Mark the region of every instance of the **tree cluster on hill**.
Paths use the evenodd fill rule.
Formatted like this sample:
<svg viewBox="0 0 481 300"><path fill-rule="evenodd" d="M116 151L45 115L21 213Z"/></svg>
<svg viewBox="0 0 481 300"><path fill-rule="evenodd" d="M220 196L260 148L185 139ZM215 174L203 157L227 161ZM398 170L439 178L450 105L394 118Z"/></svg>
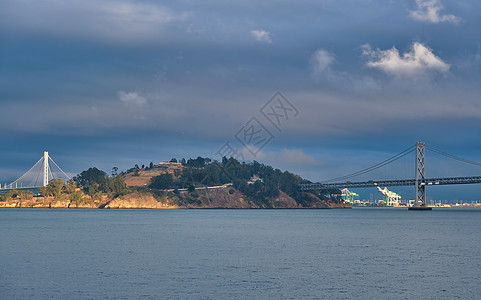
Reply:
<svg viewBox="0 0 481 300"><path fill-rule="evenodd" d="M80 174L73 178L77 185L81 187L84 192L92 197L98 196L100 193L104 193L113 198L122 195L129 193L131 191L127 187L122 176L123 175L118 174L110 176L104 172L94 167L87 170L80 173Z"/></svg>
<svg viewBox="0 0 481 300"><path fill-rule="evenodd" d="M47 197L53 197L58 200L64 199L68 194L71 201L79 201L82 197L82 193L77 190L77 183L73 180L69 180L65 185L61 177L57 179L50 180L47 186L39 188L41 195Z"/></svg>
<svg viewBox="0 0 481 300"><path fill-rule="evenodd" d="M262 164L256 161L248 163L240 162L233 158L228 158L224 157L221 162L213 161L207 158L198 157L197 159L181 160L185 168L178 178L176 179L169 173L162 174L151 179L150 188L162 190L171 189L187 189L192 192L198 187L209 186L223 185L227 183L232 183L234 188L241 192L261 207L269 207L269 200L278 197L281 191L295 199L299 204L304 205L308 204L313 200L312 196L302 192L298 189L299 184L310 182L290 172L275 169L270 166ZM318 196L323 200L328 200L323 194L330 193L336 193L337 189L332 191L321 191Z"/></svg>

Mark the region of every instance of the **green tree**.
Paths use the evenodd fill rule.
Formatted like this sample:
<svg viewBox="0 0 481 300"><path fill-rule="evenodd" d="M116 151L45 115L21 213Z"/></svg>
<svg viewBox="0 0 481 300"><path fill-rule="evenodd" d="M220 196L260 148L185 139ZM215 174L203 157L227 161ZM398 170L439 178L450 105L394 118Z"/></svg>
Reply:
<svg viewBox="0 0 481 300"><path fill-rule="evenodd" d="M78 187L76 182L73 180L68 180L66 184L65 185L65 189L67 193L71 194L75 192Z"/></svg>
<svg viewBox="0 0 481 300"><path fill-rule="evenodd" d="M82 197L82 193L78 191L74 191L74 192L70 194L70 201L73 201L77 203L81 201Z"/></svg>
<svg viewBox="0 0 481 300"><path fill-rule="evenodd" d="M34 193L28 190L21 190L18 192L18 196L22 199L25 200L29 200L33 198Z"/></svg>
<svg viewBox="0 0 481 300"><path fill-rule="evenodd" d="M113 175L111 176L116 176L118 173L118 167L113 167L112 170L111 174Z"/></svg>
<svg viewBox="0 0 481 300"><path fill-rule="evenodd" d="M208 161L209 163L210 159L203 158L199 156L195 159L189 159L186 164L187 166L197 168L201 168L205 166Z"/></svg>
<svg viewBox="0 0 481 300"><path fill-rule="evenodd" d="M159 189L165 189L174 188L174 182L172 174L168 173L164 173L159 175L152 178L149 186L152 188Z"/></svg>
<svg viewBox="0 0 481 300"><path fill-rule="evenodd" d="M93 185L90 185L85 188L84 186L85 191L89 196L93 197L99 193L99 191L98 187L97 187Z"/></svg>
<svg viewBox="0 0 481 300"><path fill-rule="evenodd" d="M48 195L55 196L53 197L58 198L62 193L62 192L64 185L63 180L60 178L56 179L51 179L47 186L47 191Z"/></svg>
<svg viewBox="0 0 481 300"><path fill-rule="evenodd" d="M102 181L99 186L99 190L103 192L108 194L110 197L114 197L127 192L127 188L123 178L120 174L112 177L105 177Z"/></svg>
<svg viewBox="0 0 481 300"><path fill-rule="evenodd" d="M77 176L73 179L77 182L78 185L83 187L86 188L91 185L97 185L101 183L107 175L105 172L93 167L94 168L90 168L87 170L82 172Z"/></svg>
<svg viewBox="0 0 481 300"><path fill-rule="evenodd" d="M41 186L43 187L39 187L39 191L42 196L47 197L48 197L48 190L46 186Z"/></svg>

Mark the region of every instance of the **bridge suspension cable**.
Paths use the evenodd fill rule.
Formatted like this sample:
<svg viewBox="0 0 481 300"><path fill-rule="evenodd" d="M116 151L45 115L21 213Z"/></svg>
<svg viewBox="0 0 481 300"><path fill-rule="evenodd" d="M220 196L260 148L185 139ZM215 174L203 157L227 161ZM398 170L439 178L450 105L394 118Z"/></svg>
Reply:
<svg viewBox="0 0 481 300"><path fill-rule="evenodd" d="M449 158L472 165L481 166L481 163L473 161L468 160L460 157L455 156L445 152L433 148L428 146L425 146L425 148L431 151Z"/></svg>
<svg viewBox="0 0 481 300"><path fill-rule="evenodd" d="M66 174L55 162L50 156L49 159L63 174L63 175L67 176L65 177L69 179L67 180L69 180L72 178Z"/></svg>
<svg viewBox="0 0 481 300"><path fill-rule="evenodd" d="M16 180L9 184L10 187L13 187L16 183L21 182L21 180L27 176L27 174L28 174L42 162L43 162L44 158L43 157L39 159L37 163L32 166L29 170ZM37 174L37 178L36 183L38 180L38 176Z"/></svg>
<svg viewBox="0 0 481 300"><path fill-rule="evenodd" d="M413 145L405 150L383 161L368 168L343 176L331 179L323 182L323 183L327 183L335 181L340 181L348 179L354 177L362 175L380 168L389 164L411 153L415 150L416 146L417 145Z"/></svg>

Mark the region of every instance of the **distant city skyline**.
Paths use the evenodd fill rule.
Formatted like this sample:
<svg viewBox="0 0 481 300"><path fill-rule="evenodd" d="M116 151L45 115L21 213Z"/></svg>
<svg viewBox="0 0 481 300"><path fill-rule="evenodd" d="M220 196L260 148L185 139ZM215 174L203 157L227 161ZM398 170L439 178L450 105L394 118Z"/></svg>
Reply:
<svg viewBox="0 0 481 300"><path fill-rule="evenodd" d="M46 150L67 173L74 175L94 165L110 174L112 166L124 170L138 164L201 156L218 159L226 150L248 161L255 160L296 173L312 181L320 181L344 175L375 164L420 141L433 147L473 161L481 161L481 107L480 103L481 55L481 2L472 0L459 2L442 0L360 1L214 1L131 1L127 0L97 1L22 1L4 0L0 5L0 104L1 112L0 183L12 182L35 163ZM476 198L480 185L438 191L428 189L428 197L453 199L464 192L468 201ZM432 164L427 173L440 173L452 165ZM262 129L263 135L254 137L250 134Z"/></svg>

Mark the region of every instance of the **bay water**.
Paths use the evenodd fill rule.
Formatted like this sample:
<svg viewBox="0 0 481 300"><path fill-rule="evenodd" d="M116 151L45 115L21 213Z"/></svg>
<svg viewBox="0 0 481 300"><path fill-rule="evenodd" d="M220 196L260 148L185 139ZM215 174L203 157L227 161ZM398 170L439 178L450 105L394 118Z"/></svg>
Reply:
<svg viewBox="0 0 481 300"><path fill-rule="evenodd" d="M0 299L481 299L481 208L441 208L430 211L409 211L405 208L355 208L322 210L66 210L42 209L0 209Z"/></svg>

